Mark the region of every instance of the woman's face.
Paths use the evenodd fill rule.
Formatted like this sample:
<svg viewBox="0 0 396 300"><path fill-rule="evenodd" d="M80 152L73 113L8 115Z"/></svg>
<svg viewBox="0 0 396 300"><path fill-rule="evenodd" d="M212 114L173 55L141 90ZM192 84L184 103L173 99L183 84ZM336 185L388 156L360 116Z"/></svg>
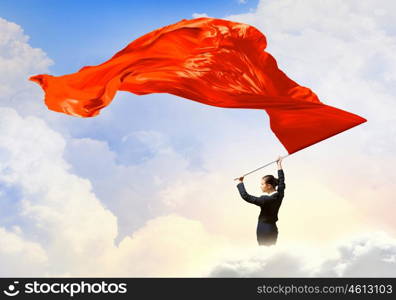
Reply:
<svg viewBox="0 0 396 300"><path fill-rule="evenodd" d="M269 192L271 190L272 186L269 184L265 183L265 180L263 179L261 179L261 190L264 192Z"/></svg>

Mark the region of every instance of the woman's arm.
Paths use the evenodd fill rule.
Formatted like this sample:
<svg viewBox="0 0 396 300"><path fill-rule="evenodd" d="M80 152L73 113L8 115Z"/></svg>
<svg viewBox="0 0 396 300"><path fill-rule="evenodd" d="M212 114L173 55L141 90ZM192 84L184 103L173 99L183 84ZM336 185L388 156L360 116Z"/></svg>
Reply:
<svg viewBox="0 0 396 300"><path fill-rule="evenodd" d="M240 181L237 186L237 187L242 198L243 199L248 202L259 206L265 205L264 204L275 200L277 196L273 196L263 195L259 197L258 197L248 194L244 186L243 181Z"/></svg>
<svg viewBox="0 0 396 300"><path fill-rule="evenodd" d="M278 169L278 181L279 179L277 191L282 194L284 193L285 185L285 179L284 172L282 166L282 159L284 159L280 156L279 156L277 161Z"/></svg>

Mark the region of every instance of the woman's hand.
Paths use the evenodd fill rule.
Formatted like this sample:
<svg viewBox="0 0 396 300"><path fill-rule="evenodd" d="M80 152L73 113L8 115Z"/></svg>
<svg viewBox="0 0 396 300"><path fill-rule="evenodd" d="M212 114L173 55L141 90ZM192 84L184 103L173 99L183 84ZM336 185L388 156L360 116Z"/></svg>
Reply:
<svg viewBox="0 0 396 300"><path fill-rule="evenodd" d="M278 166L278 169L282 169L282 164L281 164L283 159L282 155L281 157L280 155L276 161Z"/></svg>
<svg viewBox="0 0 396 300"><path fill-rule="evenodd" d="M239 183L243 182L244 177L242 176L243 177L239 177L238 180Z"/></svg>

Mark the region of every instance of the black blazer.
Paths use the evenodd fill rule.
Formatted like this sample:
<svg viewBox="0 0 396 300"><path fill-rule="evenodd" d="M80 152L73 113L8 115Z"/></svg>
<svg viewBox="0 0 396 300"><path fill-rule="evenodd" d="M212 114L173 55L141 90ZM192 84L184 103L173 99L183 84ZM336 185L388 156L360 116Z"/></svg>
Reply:
<svg viewBox="0 0 396 300"><path fill-rule="evenodd" d="M237 187L242 198L246 201L261 207L261 211L258 218L261 221L267 222L274 223L279 219L277 215L284 196L285 184L285 179L283 170L279 168L278 172L278 176L279 182L278 187L276 192L270 195L263 195L259 197L253 196L247 193L244 186L243 182L238 183Z"/></svg>

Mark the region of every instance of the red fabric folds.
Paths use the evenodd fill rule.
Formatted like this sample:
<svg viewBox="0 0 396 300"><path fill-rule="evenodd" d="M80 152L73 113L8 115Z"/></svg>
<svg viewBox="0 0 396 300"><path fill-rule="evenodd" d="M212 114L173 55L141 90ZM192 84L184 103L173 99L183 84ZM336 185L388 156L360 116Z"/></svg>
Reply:
<svg viewBox="0 0 396 300"><path fill-rule="evenodd" d="M299 85L288 77L279 69L275 60L265 49L267 40L262 33L250 25L212 18L199 18L179 22L153 31L133 41L107 61L97 66L86 66L75 73L62 76L40 75L33 76L29 79L36 82L45 90L45 103L50 110L82 117L92 117L98 115L101 109L109 105L118 90L131 92L138 95L153 93L168 93L209 105L227 108L241 108L264 109L270 115L270 127L290 154L366 121L360 116L323 104L310 89Z"/></svg>

